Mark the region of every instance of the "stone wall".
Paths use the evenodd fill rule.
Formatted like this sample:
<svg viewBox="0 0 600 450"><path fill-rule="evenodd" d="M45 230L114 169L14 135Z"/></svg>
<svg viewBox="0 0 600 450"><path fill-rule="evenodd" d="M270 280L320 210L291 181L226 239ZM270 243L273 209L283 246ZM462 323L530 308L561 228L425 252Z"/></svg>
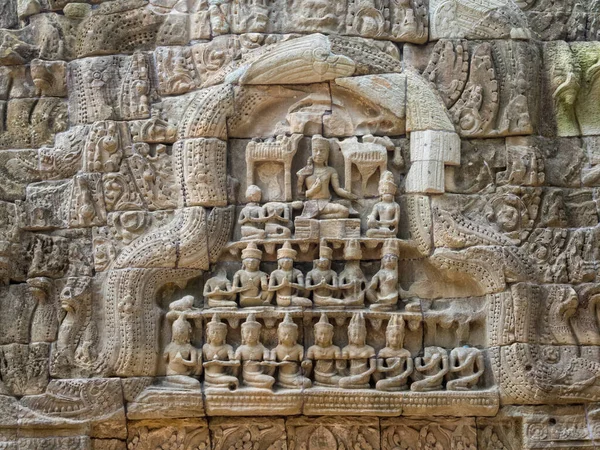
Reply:
<svg viewBox="0 0 600 450"><path fill-rule="evenodd" d="M600 438L600 211L600 2L593 0L129 0L70 2L65 0L0 0L0 449L254 449L329 449L493 450L597 448Z"/></svg>

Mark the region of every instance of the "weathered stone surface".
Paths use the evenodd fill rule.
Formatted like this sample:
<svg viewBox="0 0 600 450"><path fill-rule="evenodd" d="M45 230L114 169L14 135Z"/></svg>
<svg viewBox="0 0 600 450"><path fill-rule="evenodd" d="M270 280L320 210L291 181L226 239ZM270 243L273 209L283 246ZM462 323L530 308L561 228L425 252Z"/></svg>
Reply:
<svg viewBox="0 0 600 450"><path fill-rule="evenodd" d="M497 450L595 448L600 438L600 308L600 115L598 103L600 0L98 0L70 3L65 0L0 0L0 449L168 450L401 449Z"/></svg>

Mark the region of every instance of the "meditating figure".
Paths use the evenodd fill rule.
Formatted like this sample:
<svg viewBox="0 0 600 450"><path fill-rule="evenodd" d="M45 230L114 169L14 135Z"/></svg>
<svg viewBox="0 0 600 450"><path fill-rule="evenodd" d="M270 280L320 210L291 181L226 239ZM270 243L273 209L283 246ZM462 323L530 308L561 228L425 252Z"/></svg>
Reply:
<svg viewBox="0 0 600 450"><path fill-rule="evenodd" d="M367 330L363 312L353 314L348 329L348 340L349 344L342 349L342 359L349 362L348 375L343 377L338 381L341 388L358 389L362 388L366 389L370 387L370 379L376 369L376 354L374 348L366 344Z"/></svg>
<svg viewBox="0 0 600 450"><path fill-rule="evenodd" d="M186 318L185 313L181 313L172 324L172 335L171 342L166 346L163 357L167 365L166 374L167 375L165 385L174 387L193 388L200 388L200 382L192 375L199 375L202 371L202 357L200 352L190 343L192 331L191 325Z"/></svg>
<svg viewBox="0 0 600 450"><path fill-rule="evenodd" d="M386 331L386 346L378 352L377 367L377 371L385 377L376 382L376 390L387 391L402 391L408 389L408 379L413 371L413 361L410 352L403 348L405 333L405 322L401 315L395 313L389 321Z"/></svg>
<svg viewBox="0 0 600 450"><path fill-rule="evenodd" d="M241 226L240 231L242 240L262 239L266 238L265 224L268 220L263 207L260 203L262 196L262 191L257 185L251 185L247 188L245 196L248 203L241 210L238 222Z"/></svg>
<svg viewBox="0 0 600 450"><path fill-rule="evenodd" d="M446 350L440 347L434 346L424 348L424 356L415 358L413 377L414 381L411 386L411 391L426 391L441 390L444 378L448 371L448 356Z"/></svg>
<svg viewBox="0 0 600 450"><path fill-rule="evenodd" d="M297 253L290 245L289 241L286 241L281 249L277 250L278 269L272 272L269 281L269 291L275 293L276 297L276 302L278 306L296 306L309 307L313 305L310 299L300 296L305 287L304 282L304 276L300 270L294 268L293 266Z"/></svg>
<svg viewBox="0 0 600 450"><path fill-rule="evenodd" d="M395 246L392 244L384 244L383 253L380 270L373 276L367 288L366 293L367 298L370 303L370 309L380 311L389 311L395 308L399 298L398 277L398 254Z"/></svg>
<svg viewBox="0 0 600 450"><path fill-rule="evenodd" d="M265 218L265 230L267 238L291 238L291 218L290 205L280 202L268 202L263 207Z"/></svg>
<svg viewBox="0 0 600 450"><path fill-rule="evenodd" d="M333 250L327 246L326 242L322 241L320 245L319 259L314 261L314 268L307 274L306 281L306 289L312 292L313 302L315 306L342 306L344 303L342 299L335 298L338 291L338 277L336 272L331 269L331 261L333 254Z"/></svg>
<svg viewBox="0 0 600 450"><path fill-rule="evenodd" d="M236 360L232 346L226 344L227 330L227 325L221 322L218 314L213 314L211 321L207 324L206 341L202 349L204 358L204 383L206 388L226 388L232 390L237 389L239 384L238 377L238 373L240 362Z"/></svg>
<svg viewBox="0 0 600 450"><path fill-rule="evenodd" d="M367 237L372 238L396 238L398 231L398 225L400 217L400 206L394 200L397 188L393 178L393 174L388 170L382 174L378 190L380 197L380 201L374 205L373 209L367 220Z"/></svg>
<svg viewBox="0 0 600 450"><path fill-rule="evenodd" d="M359 307L364 305L364 300L366 283L366 279L360 265L362 258L362 252L358 240L351 240L346 243L344 250L344 255L346 262L343 270L339 276L339 288L342 296L341 305L348 307Z"/></svg>
<svg viewBox="0 0 600 450"><path fill-rule="evenodd" d="M235 294L232 289L232 285L229 279L228 279L225 271L221 269L212 277L206 282L203 291L204 297L208 299L208 306L212 308L213 307L237 308L237 304L235 300Z"/></svg>
<svg viewBox="0 0 600 450"><path fill-rule="evenodd" d="M302 375L301 364L304 358L304 347L297 343L298 335L298 327L287 312L284 319L278 326L278 344L271 352L271 359L278 363L277 383L282 387L287 388L308 388L312 384L310 380Z"/></svg>
<svg viewBox="0 0 600 450"><path fill-rule="evenodd" d="M316 219L326 219L347 218L350 213L349 208L343 205L331 202L330 185L339 197L351 200L356 200L357 196L347 191L341 187L337 170L328 166L330 146L329 140L315 134L312 139L312 155L308 160L306 166L297 173L298 179L298 192L307 198L301 217Z"/></svg>
<svg viewBox="0 0 600 450"><path fill-rule="evenodd" d="M470 390L475 388L480 378L483 374L485 369L483 355L479 349L470 347L466 345L452 350L450 354L450 373L457 377L447 382L447 390Z"/></svg>
<svg viewBox="0 0 600 450"><path fill-rule="evenodd" d="M234 293L239 293L240 307L265 306L271 304L272 293L268 291L268 277L266 273L259 270L261 259L262 261L262 251L257 248L255 243L251 242L242 252L242 269L235 273L233 281L233 289Z"/></svg>
<svg viewBox="0 0 600 450"><path fill-rule="evenodd" d="M241 325L242 343L235 351L234 359L242 361L242 380L244 385L257 388L267 389L271 389L276 380L273 376L275 367L270 361L270 352L260 341L261 324L256 321L254 313L250 313L245 322Z"/></svg>
<svg viewBox="0 0 600 450"><path fill-rule="evenodd" d="M314 332L315 344L310 347L307 352L308 363L303 364L308 377L314 367L314 377L315 385L330 386L337 386L341 377L338 374L338 369L342 369L343 365L341 361L342 354L338 346L333 345L333 338L334 330L325 313L322 313L319 322L314 325Z"/></svg>

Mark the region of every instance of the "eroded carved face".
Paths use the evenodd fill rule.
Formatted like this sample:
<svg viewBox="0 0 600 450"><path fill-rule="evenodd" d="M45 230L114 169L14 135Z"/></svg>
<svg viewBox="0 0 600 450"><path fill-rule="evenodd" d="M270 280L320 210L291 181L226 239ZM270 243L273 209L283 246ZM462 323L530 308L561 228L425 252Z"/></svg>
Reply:
<svg viewBox="0 0 600 450"><path fill-rule="evenodd" d="M249 271L257 271L260 265L260 260L259 260L255 258L245 258L243 261L244 268Z"/></svg>
<svg viewBox="0 0 600 450"><path fill-rule="evenodd" d="M243 341L247 344L254 344L258 343L260 334L260 329L257 327L244 327L246 328L242 328L242 337Z"/></svg>
<svg viewBox="0 0 600 450"><path fill-rule="evenodd" d="M385 255L382 259L382 264L383 268L390 270L393 270L397 268L397 258L393 255Z"/></svg>
<svg viewBox="0 0 600 450"><path fill-rule="evenodd" d="M329 144L325 141L319 141L314 143L313 142L312 151L312 158L314 162L319 164L323 164L327 163L329 154Z"/></svg>
<svg viewBox="0 0 600 450"><path fill-rule="evenodd" d="M278 330L278 339L280 344L286 345L290 346L296 343L298 334L297 330L292 327L280 327Z"/></svg>
<svg viewBox="0 0 600 450"><path fill-rule="evenodd" d="M316 267L321 270L329 270L330 266L330 262L329 259L323 258L321 258L316 261Z"/></svg>
<svg viewBox="0 0 600 450"><path fill-rule="evenodd" d="M404 338L404 333L398 329L391 329L386 332L386 338L388 346L394 348L400 348L403 346Z"/></svg>
<svg viewBox="0 0 600 450"><path fill-rule="evenodd" d="M501 231L509 232L514 231L518 228L519 223L520 215L519 211L513 206L508 204L504 204L498 208L496 215L496 220L497 224Z"/></svg>
<svg viewBox="0 0 600 450"><path fill-rule="evenodd" d="M288 271L292 269L293 267L293 260L290 258L283 258L279 259L279 266L282 270L286 270Z"/></svg>
<svg viewBox="0 0 600 450"><path fill-rule="evenodd" d="M261 190L258 186L252 185L247 188L246 193L246 200L249 202L256 203L260 202L260 201L262 197L262 192Z"/></svg>
<svg viewBox="0 0 600 450"><path fill-rule="evenodd" d="M225 342L226 337L227 333L227 329L224 327L209 327L207 334L207 340L211 343L216 345L220 345Z"/></svg>
<svg viewBox="0 0 600 450"><path fill-rule="evenodd" d="M190 331L185 328L181 327L182 328L174 327L173 330L172 341L179 344L184 344L189 343L189 332Z"/></svg>
<svg viewBox="0 0 600 450"><path fill-rule="evenodd" d="M332 344L333 334L333 330L327 328L321 327L315 328L315 340L318 346L328 346Z"/></svg>
<svg viewBox="0 0 600 450"><path fill-rule="evenodd" d="M364 345L366 337L366 332L365 328L353 326L348 329L348 333L349 343L355 345Z"/></svg>

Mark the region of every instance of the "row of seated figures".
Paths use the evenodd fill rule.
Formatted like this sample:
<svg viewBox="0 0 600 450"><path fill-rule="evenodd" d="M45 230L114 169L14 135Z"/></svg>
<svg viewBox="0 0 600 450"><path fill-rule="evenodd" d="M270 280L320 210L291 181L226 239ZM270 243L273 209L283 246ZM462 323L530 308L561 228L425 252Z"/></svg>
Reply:
<svg viewBox="0 0 600 450"><path fill-rule="evenodd" d="M297 173L298 181L297 191L305 200L289 204L282 202L268 202L261 205L262 189L252 183L252 175L248 175L246 198L247 203L241 210L238 221L242 240L291 238L292 209L302 209L301 214L294 220L295 238L302 239L310 239L316 236L343 234L360 237L360 218L348 218L358 213L348 204L352 201L358 200L358 196L341 186L337 170L328 165L330 140L315 135L312 139L312 156L308 158L307 165ZM351 151L350 153L360 155L361 162L367 161L365 170L372 171L379 169L381 174L378 190L380 201L376 203L367 218L366 237L382 239L397 237L401 209L394 199L397 189L393 174L385 169L387 162L385 145L370 143L357 143L353 141L352 145L373 146L382 150ZM383 157L375 160L369 164L369 158L373 154L377 155L383 151ZM332 201L332 191L343 200ZM249 168L252 161L247 161Z"/></svg>
<svg viewBox="0 0 600 450"><path fill-rule="evenodd" d="M397 240L387 240L384 246L380 269L368 282L360 266L362 254L359 242L350 240L344 250L346 265L339 275L331 267L333 251L325 242L321 242L318 259L314 261L313 269L305 275L293 266L298 254L287 240L277 252L278 268L269 275L259 269L263 253L254 243L250 243L242 252L242 268L235 273L232 282L222 272L206 281L203 294L208 300L208 306L226 308L239 307L271 306L274 302L279 306L358 308L364 306L366 297L372 310L392 310L396 306L399 296L398 273L398 253Z"/></svg>
<svg viewBox="0 0 600 450"><path fill-rule="evenodd" d="M484 359L480 349L467 346L455 348L448 353L444 348L435 346L426 347L422 356L413 357L404 347L405 321L399 314L392 315L386 330L386 346L378 352L366 343L367 330L363 314L358 312L353 315L348 328L348 345L342 348L333 344L334 328L324 313L314 327L314 344L306 350L298 342L298 326L287 313L277 330L278 344L270 350L261 343L261 326L252 312L241 326L242 342L236 349L226 343L228 327L215 313L207 325L206 342L200 351L190 343L191 326L182 313L173 324L172 342L165 348L164 357L167 364L166 386L200 389L199 375L204 371L204 387L234 390L241 386L271 390L275 387L287 389L306 389L313 386L348 389L374 389L389 392L408 390L418 392L446 390L455 391L476 390L484 371Z"/></svg>

